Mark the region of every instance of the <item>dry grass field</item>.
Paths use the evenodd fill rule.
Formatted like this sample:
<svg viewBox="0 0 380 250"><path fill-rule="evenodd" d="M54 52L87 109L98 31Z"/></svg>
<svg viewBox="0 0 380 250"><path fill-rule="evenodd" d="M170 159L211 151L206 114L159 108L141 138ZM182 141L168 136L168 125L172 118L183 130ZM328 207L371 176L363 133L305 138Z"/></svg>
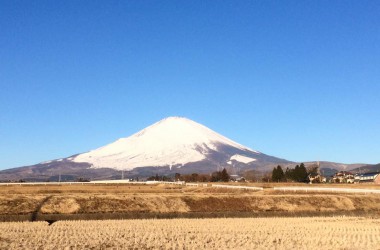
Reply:
<svg viewBox="0 0 380 250"><path fill-rule="evenodd" d="M271 187L284 185L261 183L260 185L244 184L265 187L261 191L222 188L178 186L160 184L156 185L117 184L73 185L0 186L0 222L0 249L198 249L380 249L380 194L361 194L321 192L286 192L274 191ZM378 189L376 185L314 185L316 186L364 188ZM123 218L156 218L173 218L170 219L119 220ZM357 217L347 217L331 216L336 214L353 215ZM45 219L59 220L49 226ZM241 217L211 219L211 217ZM181 219L175 217L186 217L199 219ZM24 221L22 222L4 222L6 221ZM297 184L306 187L311 185ZM320 217L309 217L316 214Z"/></svg>
<svg viewBox="0 0 380 250"><path fill-rule="evenodd" d="M25 220L37 220L46 219L48 215L66 215L58 219L98 219L93 215L104 215L97 218L152 218L144 214L196 214L188 217L196 217L203 214L218 214L222 216L233 213L238 217L241 212L259 216L268 213L289 213L293 216L313 214L326 215L335 213L339 214L362 215L367 213L373 216L380 216L380 194L374 194L316 193L294 192L279 192L267 187L261 191L203 187L196 187L176 186L160 184L156 185L134 185L130 184L112 185L77 185L0 186L0 221ZM128 216L115 217L114 214L123 214ZM358 185L367 189L369 185ZM378 187L372 185L372 189Z"/></svg>
<svg viewBox="0 0 380 250"><path fill-rule="evenodd" d="M0 249L380 249L380 219L376 219L356 217L305 217L303 218L248 218L190 219L181 219L159 220L155 219L141 220L70 221L59 221L48 226L47 222L0 222Z"/></svg>

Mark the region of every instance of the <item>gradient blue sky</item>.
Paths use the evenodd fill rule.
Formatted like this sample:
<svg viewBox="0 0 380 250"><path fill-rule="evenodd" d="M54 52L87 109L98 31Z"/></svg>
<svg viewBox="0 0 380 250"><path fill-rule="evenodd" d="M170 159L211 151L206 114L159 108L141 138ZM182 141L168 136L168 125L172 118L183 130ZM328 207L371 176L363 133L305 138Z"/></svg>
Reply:
<svg viewBox="0 0 380 250"><path fill-rule="evenodd" d="M380 163L380 1L134 1L0 1L0 169L32 164L90 150L111 142L118 138L128 136L167 116L183 116L194 120L240 143L268 154L294 161L324 160L348 163Z"/></svg>

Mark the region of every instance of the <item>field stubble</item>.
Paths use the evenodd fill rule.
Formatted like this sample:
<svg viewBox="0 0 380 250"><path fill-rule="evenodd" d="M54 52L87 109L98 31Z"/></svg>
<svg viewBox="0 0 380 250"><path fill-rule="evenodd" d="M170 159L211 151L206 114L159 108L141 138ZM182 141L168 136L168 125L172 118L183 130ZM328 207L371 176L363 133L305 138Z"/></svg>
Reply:
<svg viewBox="0 0 380 250"><path fill-rule="evenodd" d="M50 226L45 222L6 222L0 223L0 249L129 249L277 249L379 249L380 239L380 220L376 219L356 217L304 217L302 218L233 218L205 219L176 219L120 220L92 221L58 221Z"/></svg>

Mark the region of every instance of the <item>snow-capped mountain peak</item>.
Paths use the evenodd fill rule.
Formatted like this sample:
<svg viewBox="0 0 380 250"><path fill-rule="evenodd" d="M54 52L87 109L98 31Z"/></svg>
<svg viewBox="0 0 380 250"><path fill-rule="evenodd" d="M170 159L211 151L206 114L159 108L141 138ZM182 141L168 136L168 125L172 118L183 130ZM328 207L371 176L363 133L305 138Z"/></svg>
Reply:
<svg viewBox="0 0 380 250"><path fill-rule="evenodd" d="M260 153L243 146L219 134L204 126L189 119L181 117L169 117L158 122L126 138L122 138L112 143L105 146L77 156L72 160L75 162L86 162L92 164L94 168L101 168L106 167L118 169L129 170L137 167L152 166L168 166L181 164L182 165L193 162L197 162L206 159L209 153L217 151L220 145L228 146L243 151L249 151L260 155Z"/></svg>

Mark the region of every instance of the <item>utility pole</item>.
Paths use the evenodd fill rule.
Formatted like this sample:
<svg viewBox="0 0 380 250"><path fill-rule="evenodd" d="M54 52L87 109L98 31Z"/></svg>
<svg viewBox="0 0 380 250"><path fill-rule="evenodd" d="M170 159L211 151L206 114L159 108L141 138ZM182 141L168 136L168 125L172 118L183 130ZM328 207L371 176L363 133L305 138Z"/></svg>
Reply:
<svg viewBox="0 0 380 250"><path fill-rule="evenodd" d="M318 161L317 164L318 169L318 173L319 175L321 170L320 167L320 161Z"/></svg>

